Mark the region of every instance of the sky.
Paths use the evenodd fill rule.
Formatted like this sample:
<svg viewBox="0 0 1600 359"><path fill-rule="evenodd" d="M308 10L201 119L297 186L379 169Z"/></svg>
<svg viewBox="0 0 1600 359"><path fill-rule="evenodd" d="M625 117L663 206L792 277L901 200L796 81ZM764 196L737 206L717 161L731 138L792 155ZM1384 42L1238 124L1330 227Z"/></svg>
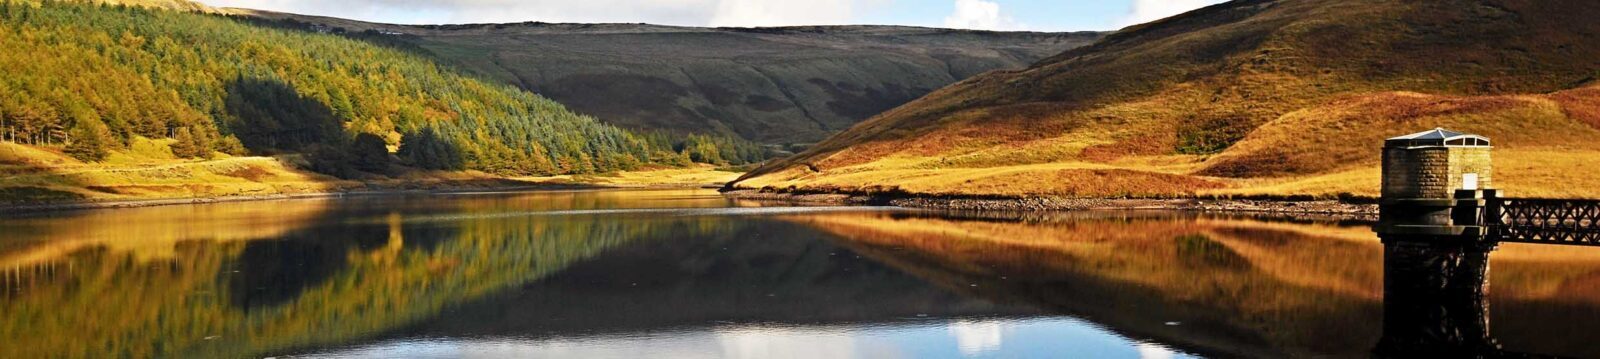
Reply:
<svg viewBox="0 0 1600 359"><path fill-rule="evenodd" d="M1111 30L1162 18L1224 1L1220 0L198 0L212 6L246 8L346 18L376 22L412 24L497 23L534 21L588 23L606 22L639 23L690 26L732 26L743 27L858 24L897 25L1016 31L1060 31Z"/></svg>

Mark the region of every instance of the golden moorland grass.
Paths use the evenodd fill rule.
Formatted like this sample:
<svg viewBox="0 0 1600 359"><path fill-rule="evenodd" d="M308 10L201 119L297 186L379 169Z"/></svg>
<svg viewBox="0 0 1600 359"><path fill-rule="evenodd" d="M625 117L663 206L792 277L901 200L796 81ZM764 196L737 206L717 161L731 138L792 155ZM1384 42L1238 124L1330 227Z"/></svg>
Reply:
<svg viewBox="0 0 1600 359"><path fill-rule="evenodd" d="M1600 198L1600 173L1586 162L1600 153L1600 87L1594 87L1598 69L1579 58L1600 55L1600 45L1576 35L1600 30L1593 22L1577 20L1586 14L1600 16L1600 4L1568 1L1559 9L1523 0L1491 0L1485 5L1452 0L1418 3L1369 0L1346 1L1308 0L1232 2L1118 32L1100 43L1063 54L1025 70L992 73L965 81L873 118L794 157L760 168L735 183L735 187L816 190L896 189L916 194L957 194L991 196L1142 197L1255 196L1376 197L1380 149L1385 138L1441 127L1485 135L1495 140L1495 186L1518 196ZM1490 37L1496 42L1460 41Z"/></svg>
<svg viewBox="0 0 1600 359"><path fill-rule="evenodd" d="M737 178L743 173L720 170L714 165L698 164L689 168L655 168L636 171L626 171L596 175L568 175L537 177L519 177L514 179L539 183L567 183L597 185L612 187L680 187L721 185Z"/></svg>
<svg viewBox="0 0 1600 359"><path fill-rule="evenodd" d="M126 150L115 151L105 162L85 163L48 148L0 142L0 203L13 205L88 202L134 201L203 198L262 198L278 196L376 190L439 190L473 188L563 185L586 185L616 187L691 186L717 185L737 177L740 173L720 171L710 166L687 168L662 168L597 175L516 178L507 178L475 171L450 172L409 170L399 175L358 180L347 180L307 171L297 157L231 157L221 154L209 160L181 160L172 155L169 139L155 140L136 138Z"/></svg>
<svg viewBox="0 0 1600 359"><path fill-rule="evenodd" d="M115 201L320 193L360 188L359 182L341 180L297 169L278 158L264 157L220 157L209 160L175 160L167 146L169 141L136 139L129 150L117 152L103 163L83 163L52 149L0 142L0 174L0 198L13 203L35 203L81 201Z"/></svg>
<svg viewBox="0 0 1600 359"><path fill-rule="evenodd" d="M848 190L891 187L915 194L940 195L1113 197L1266 196L1377 197L1380 181L1380 148L1383 138L1433 124L1488 135L1496 139L1494 186L1514 196L1566 198L1600 198L1600 172L1591 162L1600 156L1600 131L1569 119L1545 102L1534 102L1534 106L1497 113L1425 118L1396 122L1361 116L1342 116L1325 114L1353 114L1361 112L1312 110L1301 111L1261 128L1229 150L1214 156L1172 155L1126 156L1103 162L1078 156L1092 137L1069 136L1024 144L929 156L896 156L818 172L806 167L795 167L738 182L738 187ZM1048 161L1028 161L1041 153L1060 156ZM1492 121L1499 116L1516 116L1524 121Z"/></svg>

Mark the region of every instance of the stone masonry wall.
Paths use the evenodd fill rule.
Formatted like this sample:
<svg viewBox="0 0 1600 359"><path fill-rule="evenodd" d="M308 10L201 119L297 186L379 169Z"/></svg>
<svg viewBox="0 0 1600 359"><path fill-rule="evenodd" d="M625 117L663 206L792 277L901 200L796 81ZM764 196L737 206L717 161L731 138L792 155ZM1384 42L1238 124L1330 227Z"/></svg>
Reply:
<svg viewBox="0 0 1600 359"><path fill-rule="evenodd" d="M1482 147L1471 147L1469 148L1450 148L1450 156L1449 189L1461 189L1464 185L1463 178L1465 174L1477 173L1479 177L1479 189L1492 188L1492 162L1490 148Z"/></svg>
<svg viewBox="0 0 1600 359"><path fill-rule="evenodd" d="M1382 195L1387 198L1453 198L1455 190L1460 189L1464 186L1464 175L1470 173L1478 173L1480 188L1492 188L1492 164L1489 147L1422 147L1420 148L1385 148L1383 159L1383 182Z"/></svg>
<svg viewBox="0 0 1600 359"><path fill-rule="evenodd" d="M1449 198L1453 192L1450 188L1451 183L1450 150L1443 147L1434 147L1430 148L1385 148L1383 169L1384 177L1382 195L1387 198Z"/></svg>

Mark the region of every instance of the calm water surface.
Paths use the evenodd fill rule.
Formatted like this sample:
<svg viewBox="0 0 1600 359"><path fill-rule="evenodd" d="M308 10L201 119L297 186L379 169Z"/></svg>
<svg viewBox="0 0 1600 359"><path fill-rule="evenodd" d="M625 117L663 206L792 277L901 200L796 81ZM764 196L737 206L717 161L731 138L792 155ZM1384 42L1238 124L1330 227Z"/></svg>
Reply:
<svg viewBox="0 0 1600 359"><path fill-rule="evenodd" d="M0 220L0 358L215 357L558 357L634 358L711 357L889 358L900 357L1365 357L1383 334L1383 249L1365 224L1149 212L1014 214L952 213L864 207L779 207L731 201L708 189L465 194L234 203L58 213ZM1490 312L1496 339L1508 351L1600 358L1600 263L1600 249L1507 245L1494 255Z"/></svg>

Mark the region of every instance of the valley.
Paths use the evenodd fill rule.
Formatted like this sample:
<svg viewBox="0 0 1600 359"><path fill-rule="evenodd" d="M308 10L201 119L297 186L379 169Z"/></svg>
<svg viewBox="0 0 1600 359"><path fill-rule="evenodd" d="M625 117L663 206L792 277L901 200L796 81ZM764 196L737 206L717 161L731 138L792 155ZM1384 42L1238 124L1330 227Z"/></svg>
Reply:
<svg viewBox="0 0 1600 359"><path fill-rule="evenodd" d="M440 25L417 26L384 24L243 9L223 9L229 13L273 20L285 25L372 39L412 49L483 76L540 94L600 120L630 129L729 135L766 144L802 145L816 142L865 119L953 83L992 70L1017 69L1066 50L1093 43L1105 33L1088 31L1065 33L997 32L890 26L819 26L764 28L704 28L633 24L564 24L542 23Z"/></svg>

